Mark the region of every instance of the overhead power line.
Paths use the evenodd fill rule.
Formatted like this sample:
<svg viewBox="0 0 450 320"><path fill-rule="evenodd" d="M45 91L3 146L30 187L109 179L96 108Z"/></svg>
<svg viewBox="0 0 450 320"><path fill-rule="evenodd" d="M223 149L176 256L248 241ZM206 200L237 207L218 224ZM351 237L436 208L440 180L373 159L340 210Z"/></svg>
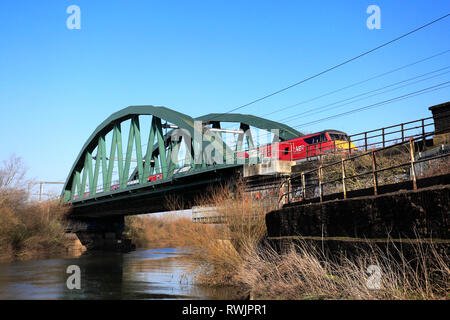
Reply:
<svg viewBox="0 0 450 320"><path fill-rule="evenodd" d="M450 66L447 66L442 68L403 80L372 90L361 93L348 98L342 99L338 101L316 107L314 107L296 114L277 120L279 122L292 121L297 119L302 116L308 116L313 115L318 113L322 113L332 109L338 108L366 99L379 95L384 94L396 90L409 86L444 75L449 73L449 71L443 72L414 82L408 83L413 80L424 77L431 74L448 69ZM389 90L381 91L381 90L385 89L395 87ZM407 83L405 85L399 86L398 85L404 83ZM368 95L375 92L379 92L371 95ZM363 98L355 99L359 97Z"/></svg>
<svg viewBox="0 0 450 320"><path fill-rule="evenodd" d="M268 113L261 115L263 117L279 112L284 111L291 108L314 101L319 99L353 87L370 81L390 74L404 69L418 64L436 57L440 56L449 52L450 50L448 49L438 53L402 66L394 69L371 77L348 85L317 96L310 99L306 100L277 109Z"/></svg>
<svg viewBox="0 0 450 320"><path fill-rule="evenodd" d="M446 70L450 68L450 65L442 68L416 76L400 81L372 90L347 98L328 104L313 108L291 116L275 121L283 123L293 121L304 115L305 117L319 113L325 112L331 109L335 109L343 107L357 102L363 100L387 93L393 91L417 84L421 82L425 81L450 73L450 71L446 71L432 76L399 86L397 85L407 82L441 71ZM255 138L257 139L265 134L258 133ZM373 93L391 87L395 87L390 89L375 93ZM375 94L367 95L371 93ZM362 98L355 99L359 97Z"/></svg>
<svg viewBox="0 0 450 320"><path fill-rule="evenodd" d="M428 93L449 87L450 80L427 88L412 92L393 98L376 103L362 107L358 108L345 112L337 114L320 119L313 121L294 126L293 128L303 127L309 125L315 124L326 121L346 115L359 112L387 104L395 102L416 96Z"/></svg>
<svg viewBox="0 0 450 320"><path fill-rule="evenodd" d="M280 93L313 79L340 67L371 53L391 44L404 38L416 32L442 20L450 16L450 14L446 14L434 20L423 25L395 38L376 47L358 55L334 66L327 69L311 76L293 84L281 89L254 100L250 102L232 109L224 114L230 113L248 106L266 99Z"/></svg>

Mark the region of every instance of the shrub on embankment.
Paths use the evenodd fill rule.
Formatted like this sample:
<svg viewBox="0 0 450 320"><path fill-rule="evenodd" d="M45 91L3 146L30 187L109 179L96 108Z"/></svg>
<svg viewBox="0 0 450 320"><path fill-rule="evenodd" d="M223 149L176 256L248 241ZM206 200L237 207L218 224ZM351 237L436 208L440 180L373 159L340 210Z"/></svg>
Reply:
<svg viewBox="0 0 450 320"><path fill-rule="evenodd" d="M125 220L126 226L125 233L137 247L157 248L178 247L190 247L196 244L195 235L205 233L209 233L214 232L214 227L207 225L193 223L190 218L182 217L177 217L174 213L173 215L157 216L128 216Z"/></svg>
<svg viewBox="0 0 450 320"><path fill-rule="evenodd" d="M301 241L294 244L281 255L269 247L252 248L245 252L242 263L236 276L236 280L246 286L255 299L333 299L372 300L449 299L450 270L448 264L448 257L433 246L424 246L420 244L414 244L415 257L407 259L404 254L402 248L387 239L389 250L384 251L374 244L367 242L363 250L351 258L325 255L318 247L309 242Z"/></svg>
<svg viewBox="0 0 450 320"><path fill-rule="evenodd" d="M28 195L24 178L25 171L19 158L12 157L9 161L4 161L0 167L0 260L20 259L43 255L52 254L58 252L65 252L68 244L68 240L65 236L65 215L68 209L57 200L46 201L41 203L28 201Z"/></svg>
<svg viewBox="0 0 450 320"><path fill-rule="evenodd" d="M241 184L232 190L228 185L210 189L206 196L197 199L196 205L216 208L216 214L223 217L225 224L208 224L194 223L190 218L177 218L176 214L162 217L142 216L126 217L126 233L138 247L150 247L155 248L173 246L190 248L191 257L195 262L195 270L191 270L196 276L196 281L209 285L233 285L237 284L234 278L242 261L242 256L238 253L250 244L255 245L265 236L266 232L264 213L272 208L263 201L256 203L246 198ZM183 207L180 199L175 197L166 199L168 210L175 211Z"/></svg>
<svg viewBox="0 0 450 320"><path fill-rule="evenodd" d="M215 206L226 216L226 227L220 239L229 239L232 246L206 238L199 242L196 256L198 264L198 281L211 285L231 285L240 287L242 291L247 291L253 298L270 299L448 299L450 278L449 257L433 245L423 246L420 241L412 243L406 258L403 248L387 239L389 251L369 241L359 248L351 259L344 256L324 254L320 248L312 242L298 242L281 255L275 251L265 239L267 233L264 216L271 208L273 202L265 200L261 202L252 200L243 193L244 188L241 184L236 192L228 192L229 188L218 188L199 202L209 206ZM379 267L380 274L379 289L376 282L378 274L370 276L367 272L369 266Z"/></svg>
<svg viewBox="0 0 450 320"><path fill-rule="evenodd" d="M407 259L404 254L404 249L393 242L389 242L390 251L383 250L369 241L351 258L327 255L322 252L320 248L310 242L298 242L282 254L275 251L265 240L266 233L264 215L268 208L258 202L250 200L240 191L230 192L228 188L222 187L212 191L197 203L208 207L215 206L218 212L224 215L226 223L223 228L195 224L189 219L169 219L165 220L160 218L146 219L139 234L146 230L147 239L176 239L190 247L195 267L191 272L195 274L195 280L203 285L218 286L233 286L256 299L449 299L450 270L448 264L449 259L444 252L439 252L432 246L414 245L413 258L409 251ZM376 266L380 272L371 275L367 273L369 266Z"/></svg>

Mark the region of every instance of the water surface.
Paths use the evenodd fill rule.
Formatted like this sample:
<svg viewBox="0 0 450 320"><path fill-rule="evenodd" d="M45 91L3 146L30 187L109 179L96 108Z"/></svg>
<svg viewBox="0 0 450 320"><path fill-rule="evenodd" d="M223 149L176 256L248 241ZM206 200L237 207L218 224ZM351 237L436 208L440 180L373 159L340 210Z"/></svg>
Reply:
<svg viewBox="0 0 450 320"><path fill-rule="evenodd" d="M187 271L193 266L188 252L181 249L167 248L163 249L142 249L129 253L88 253L76 258L60 258L13 262L0 264L0 299L142 299L232 299L236 297L235 292L229 288L207 288L194 284ZM74 264L81 268L81 290L69 290L66 285L67 278L71 275L66 273L67 267Z"/></svg>

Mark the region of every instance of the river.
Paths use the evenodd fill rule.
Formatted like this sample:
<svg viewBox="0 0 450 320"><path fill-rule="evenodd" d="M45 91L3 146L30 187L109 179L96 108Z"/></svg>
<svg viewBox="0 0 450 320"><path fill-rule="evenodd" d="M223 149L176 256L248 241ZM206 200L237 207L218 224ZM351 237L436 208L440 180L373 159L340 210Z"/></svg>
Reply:
<svg viewBox="0 0 450 320"><path fill-rule="evenodd" d="M181 249L169 248L162 249L141 249L128 253L110 253L100 252L84 254L78 257L64 257L48 259L8 262L0 264L0 299L50 299L55 300L78 299L232 299L236 297L235 291L229 288L212 288L196 285L192 280L187 270L193 265L188 252ZM71 290L67 288L66 281L70 275L66 272L69 265L75 265L79 267L81 272L81 288Z"/></svg>

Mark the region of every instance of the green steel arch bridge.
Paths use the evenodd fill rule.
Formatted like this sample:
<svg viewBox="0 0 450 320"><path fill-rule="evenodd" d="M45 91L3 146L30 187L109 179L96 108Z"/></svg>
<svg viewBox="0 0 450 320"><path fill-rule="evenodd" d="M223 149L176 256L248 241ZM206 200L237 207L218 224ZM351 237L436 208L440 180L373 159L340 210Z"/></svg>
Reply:
<svg viewBox="0 0 450 320"><path fill-rule="evenodd" d="M182 196L187 207L191 205L196 195L201 194L209 186L237 177L243 165L252 160L238 155L242 152L264 144L289 140L303 135L289 126L277 122L246 114L209 114L196 118L164 107L148 106L130 106L113 114L100 124L86 141L75 161L65 182L61 197L72 206L71 216L96 218L168 211L163 200L170 195ZM253 160L259 162L259 158Z"/></svg>
<svg viewBox="0 0 450 320"><path fill-rule="evenodd" d="M209 114L196 118L164 107L148 106L130 106L113 114L98 126L84 144L73 165L65 182L61 196L64 202L71 205L69 217L72 222L69 229L77 234L82 243L92 249L114 250L118 249L128 251L131 247L131 242L123 237L124 225L124 217L130 215L169 211L166 201L172 196L182 197L184 209L192 207L197 196L206 193L211 186L241 177L243 165L253 160L257 163L263 160L258 157L246 158L238 155L261 145L289 140L301 136L301 133L283 124L247 114Z"/></svg>

